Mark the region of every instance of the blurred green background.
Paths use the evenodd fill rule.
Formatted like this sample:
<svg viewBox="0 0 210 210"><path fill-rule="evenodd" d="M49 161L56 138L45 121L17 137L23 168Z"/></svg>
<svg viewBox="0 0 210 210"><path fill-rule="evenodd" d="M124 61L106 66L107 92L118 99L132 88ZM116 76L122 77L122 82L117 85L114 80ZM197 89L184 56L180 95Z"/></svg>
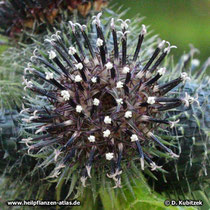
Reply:
<svg viewBox="0 0 210 210"><path fill-rule="evenodd" d="M160 38L170 41L171 45L175 45L179 48L172 51L175 56L175 60L177 58L185 52L188 52L190 43L200 50L200 55L198 57L202 62L206 60L210 55L210 0L111 0L110 5L116 10L123 5L123 9L130 8L124 18L133 18L137 14L141 14L139 15L145 17L144 21L138 24L141 31L141 24L150 25L150 30L153 30L153 34L159 34ZM0 53L6 48L0 45ZM2 40L1 36L0 40Z"/></svg>
<svg viewBox="0 0 210 210"><path fill-rule="evenodd" d="M173 54L174 54L176 58L184 52L188 52L189 48L189 43L191 43L200 50L200 54L198 57L201 61L205 61L210 55L210 0L114 0L110 3L113 5L118 4L113 8L118 9L120 4L125 6L122 8L130 8L130 9L124 18L131 18L138 14L145 17L145 18L142 23L139 23L140 27L143 22L146 25L151 25L150 30L154 30L154 34L159 34L160 38L170 41L171 45L176 45L179 49L173 50Z"/></svg>

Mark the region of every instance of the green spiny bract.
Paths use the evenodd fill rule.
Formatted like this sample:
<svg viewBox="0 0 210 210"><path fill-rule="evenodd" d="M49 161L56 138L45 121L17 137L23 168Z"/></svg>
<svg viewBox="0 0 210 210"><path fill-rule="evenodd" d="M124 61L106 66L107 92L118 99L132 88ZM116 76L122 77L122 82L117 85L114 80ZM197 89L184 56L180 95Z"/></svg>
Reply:
<svg viewBox="0 0 210 210"><path fill-rule="evenodd" d="M82 16L86 16L90 11L93 6L96 11L98 11L108 3L104 0L96 0L92 1L88 0L56 0L37 0L33 1L23 0L22 1L16 0L6 0L1 2L0 3L0 33L7 36L13 37L21 34L24 30L39 33L46 30L47 26L50 30L53 26L55 21L59 21L64 12L63 9L68 13L72 14L73 10L78 10Z"/></svg>
<svg viewBox="0 0 210 210"><path fill-rule="evenodd" d="M187 94L182 97L166 97L167 93L181 83L189 79L186 73L182 72L176 79L165 83L158 83L159 79L165 74L166 68L159 66L174 46L170 46L169 42L161 41L154 50L146 45L143 41L146 34L146 27L142 24L142 30L138 36L138 42L135 47L128 43L129 35L133 33L128 31L130 21L118 20L120 27L115 24L112 18L110 26L103 26L100 20L101 12L93 20L95 34L86 32L86 26L69 22L72 32L70 36L62 32L57 32L45 41L49 42L49 56L42 50L36 50L31 58L31 62L25 70L24 84L37 96L28 96L26 100L26 108L22 109L24 127L28 137L22 140L28 147L28 153L33 156L50 156L40 165L56 165L47 178L56 178L68 167L77 167L77 172L84 187L88 177L96 177L100 183L100 177L104 174L115 181L115 187L121 187L121 178L122 168L126 170L131 162L140 160L141 169L144 170L144 163L153 169L163 170L152 161L153 156L167 156L178 157L172 150L165 146L160 138L154 134L159 124L172 127L179 121L171 121L163 118L165 111L181 106L189 107L195 100ZM69 40L74 40L74 43L69 44ZM165 44L169 45L162 50ZM138 58L141 53L141 59Z"/></svg>
<svg viewBox="0 0 210 210"><path fill-rule="evenodd" d="M176 75L183 70L187 72L191 77L191 81L186 83L185 87L181 86L174 91L182 95L186 92L194 97L198 99L196 104L192 104L190 110L182 109L172 110L167 113L167 117L173 116L180 119L180 126L178 129L174 128L173 130L161 134L164 136L171 136L167 138L170 139L177 138L177 147L180 153L180 158L175 161L169 161L165 163L165 159L159 162L164 162L165 168L169 173L166 174L156 173L158 180L155 184L155 189L160 192L166 192L171 195L177 196L176 199L181 196L185 196L184 199L191 197L192 199L195 198L194 192L200 190L205 191L205 189L208 185L209 163L209 155L208 151L209 145L209 132L210 124L209 117L210 113L209 100L209 87L210 79L206 72L210 64L210 59L209 57L199 69L198 67L200 64L199 60L194 58L194 54L199 51L192 46L189 53L182 56L171 72ZM154 182L153 178L152 182Z"/></svg>
<svg viewBox="0 0 210 210"><path fill-rule="evenodd" d="M3 173L4 171L4 167L5 167L7 163L5 160L8 157L12 157L13 152L17 150L17 144L16 144L18 137L19 130L18 121L18 112L14 110L15 111L1 111L0 114L0 158L1 160L0 165L1 165L0 169L0 173ZM13 157L14 160L17 157Z"/></svg>

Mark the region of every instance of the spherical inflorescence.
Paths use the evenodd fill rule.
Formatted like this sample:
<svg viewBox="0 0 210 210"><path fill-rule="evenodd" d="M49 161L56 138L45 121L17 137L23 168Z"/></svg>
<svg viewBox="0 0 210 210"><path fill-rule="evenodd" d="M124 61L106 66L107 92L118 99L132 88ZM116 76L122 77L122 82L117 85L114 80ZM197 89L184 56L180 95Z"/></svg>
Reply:
<svg viewBox="0 0 210 210"><path fill-rule="evenodd" d="M59 171L67 162L74 164L79 161L81 168L81 181L84 187L87 177L91 177L91 169L94 164L97 169L105 168L108 177L113 179L117 187L121 187L121 181L120 174L122 173L121 160L126 157L133 158L139 157L142 170L144 170L145 161L154 171L158 166L153 162L150 153L144 148L145 142L153 141L159 148L174 157L179 157L172 150L165 146L154 133L154 129L161 123L172 128L178 121L173 122L162 118L164 111L183 105L187 106L194 101L188 95L184 98L165 97L167 93L172 89L189 78L186 73L182 73L179 77L165 84L158 84L159 79L168 71L163 67L159 67L161 63L174 46L170 46L169 42L164 41L160 42L147 61L138 62L138 60L144 38L146 34L146 28L143 24L139 37L137 45L132 55L128 55L127 42L129 32L128 30L130 21L119 20L121 31L117 31L114 19L111 20L110 35L111 41L105 39L100 19L101 12L92 19L96 29L97 38L90 38L86 26L69 22L76 45L72 46L66 46L58 32L47 40L52 47L48 59L40 55L34 54L31 59L31 63L25 71L25 86L35 93L43 96L49 102L49 107L33 106L22 111L28 113L28 118L22 119L30 125L33 123L36 137L25 140L30 152L40 150L44 147L56 144L55 160L60 162ZM33 82L26 79L31 75L35 78ZM44 87L37 85L44 80ZM77 33L81 33L81 39L78 38ZM38 64L42 65L42 68L37 68ZM56 176L60 173L56 171ZM166 48L161 50L167 44Z"/></svg>

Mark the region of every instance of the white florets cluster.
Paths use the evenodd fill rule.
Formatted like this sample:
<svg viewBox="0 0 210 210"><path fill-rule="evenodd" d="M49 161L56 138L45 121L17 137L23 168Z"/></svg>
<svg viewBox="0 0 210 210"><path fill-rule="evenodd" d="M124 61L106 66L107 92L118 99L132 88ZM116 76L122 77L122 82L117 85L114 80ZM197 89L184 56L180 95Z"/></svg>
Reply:
<svg viewBox="0 0 210 210"><path fill-rule="evenodd" d="M131 142L138 141L139 140L137 135L136 134L132 134L131 138L130 136Z"/></svg>
<svg viewBox="0 0 210 210"><path fill-rule="evenodd" d="M70 95L68 91L66 90L62 90L61 93L61 95L65 101L66 101L70 99Z"/></svg>
<svg viewBox="0 0 210 210"><path fill-rule="evenodd" d="M124 118L131 118L132 116L132 112L131 111L127 111L124 116L126 117Z"/></svg>
<svg viewBox="0 0 210 210"><path fill-rule="evenodd" d="M100 100L96 98L94 98L93 103L93 105L98 106L99 106L100 102Z"/></svg>
<svg viewBox="0 0 210 210"><path fill-rule="evenodd" d="M93 143L94 141L95 143L95 136L91 135L88 137L88 140Z"/></svg>
<svg viewBox="0 0 210 210"><path fill-rule="evenodd" d="M99 38L98 38L96 43L98 47L104 46L103 45L103 40Z"/></svg>
<svg viewBox="0 0 210 210"><path fill-rule="evenodd" d="M75 64L76 68L80 70L84 69L83 68L83 64L81 63L77 63L79 64Z"/></svg>
<svg viewBox="0 0 210 210"><path fill-rule="evenodd" d="M117 99L116 100L117 103L122 105L123 103L123 99L121 98Z"/></svg>
<svg viewBox="0 0 210 210"><path fill-rule="evenodd" d="M48 80L53 79L54 78L54 74L50 72L45 72L46 76L45 78Z"/></svg>
<svg viewBox="0 0 210 210"><path fill-rule="evenodd" d="M81 82L82 80L81 76L80 75L76 75L75 78L75 82Z"/></svg>
<svg viewBox="0 0 210 210"><path fill-rule="evenodd" d="M122 71L123 74L126 74L130 72L130 68L125 66Z"/></svg>
<svg viewBox="0 0 210 210"><path fill-rule="evenodd" d="M165 74L166 68L164 67L162 68L161 68L157 71L161 76Z"/></svg>
<svg viewBox="0 0 210 210"><path fill-rule="evenodd" d="M56 56L56 55L55 51L51 50L49 53L49 59L51 60L55 58Z"/></svg>
<svg viewBox="0 0 210 210"><path fill-rule="evenodd" d="M105 65L108 70L112 69L113 68L113 64L110 62L109 62Z"/></svg>
<svg viewBox="0 0 210 210"><path fill-rule="evenodd" d="M105 124L111 124L111 120L112 120L109 116L105 116L104 121Z"/></svg>
<svg viewBox="0 0 210 210"><path fill-rule="evenodd" d="M76 108L76 112L81 113L83 109L81 105L77 105Z"/></svg>
<svg viewBox="0 0 210 210"><path fill-rule="evenodd" d="M103 137L109 137L111 133L109 129L108 129L104 131L103 132Z"/></svg>
<svg viewBox="0 0 210 210"><path fill-rule="evenodd" d="M114 157L114 153L106 153L106 159L109 160L113 159Z"/></svg>
<svg viewBox="0 0 210 210"><path fill-rule="evenodd" d="M74 55L76 53L76 49L74 47L70 47L68 52L70 55Z"/></svg>
<svg viewBox="0 0 210 210"><path fill-rule="evenodd" d="M117 87L118 89L123 88L123 82L120 81L118 82L117 83L116 89Z"/></svg>
<svg viewBox="0 0 210 210"><path fill-rule="evenodd" d="M97 78L96 77L92 77L91 80L94 84L95 83L97 82Z"/></svg>
<svg viewBox="0 0 210 210"><path fill-rule="evenodd" d="M147 102L149 104L154 104L155 102L155 97L148 97Z"/></svg>

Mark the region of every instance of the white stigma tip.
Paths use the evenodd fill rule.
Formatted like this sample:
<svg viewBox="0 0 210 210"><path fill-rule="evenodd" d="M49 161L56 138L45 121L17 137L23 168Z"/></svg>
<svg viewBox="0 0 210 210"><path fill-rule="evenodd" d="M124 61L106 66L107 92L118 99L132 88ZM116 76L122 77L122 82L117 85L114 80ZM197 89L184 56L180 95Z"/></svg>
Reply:
<svg viewBox="0 0 210 210"><path fill-rule="evenodd" d="M122 71L123 74L126 74L130 72L130 68L125 66Z"/></svg>
<svg viewBox="0 0 210 210"><path fill-rule="evenodd" d="M82 80L81 76L80 75L76 75L75 78L75 82L81 82Z"/></svg>
<svg viewBox="0 0 210 210"><path fill-rule="evenodd" d="M124 118L131 118L132 116L132 112L131 111L127 111L124 116L126 117Z"/></svg>
<svg viewBox="0 0 210 210"><path fill-rule="evenodd" d="M166 68L164 67L162 68L161 68L157 71L161 76L165 74Z"/></svg>
<svg viewBox="0 0 210 210"><path fill-rule="evenodd" d="M62 90L61 93L61 95L65 101L66 101L70 99L70 95L68 91L66 90Z"/></svg>
<svg viewBox="0 0 210 210"><path fill-rule="evenodd" d="M153 89L154 92L158 92L159 90L159 86L157 85L155 85Z"/></svg>
<svg viewBox="0 0 210 210"><path fill-rule="evenodd" d="M111 124L111 118L109 116L105 116L104 121L105 124Z"/></svg>
<svg viewBox="0 0 210 210"><path fill-rule="evenodd" d="M163 167L162 166L158 166L153 162L150 163L151 169L153 171L159 168L159 169Z"/></svg>
<svg viewBox="0 0 210 210"><path fill-rule="evenodd" d="M98 16L94 16L92 17L93 19L92 24L96 24L96 25L100 26L100 18L102 14L102 12L101 12L96 15Z"/></svg>
<svg viewBox="0 0 210 210"><path fill-rule="evenodd" d="M158 48L161 49L162 49L163 45L164 46L166 42L164 39L163 41L159 43Z"/></svg>
<svg viewBox="0 0 210 210"><path fill-rule="evenodd" d="M147 32L146 27L143 23L142 28L141 35L145 35Z"/></svg>
<svg viewBox="0 0 210 210"><path fill-rule="evenodd" d="M142 121L148 121L149 120L149 116L145 115L142 115L141 118Z"/></svg>
<svg viewBox="0 0 210 210"><path fill-rule="evenodd" d="M117 99L116 100L117 103L122 105L123 103L123 99L121 98Z"/></svg>
<svg viewBox="0 0 210 210"><path fill-rule="evenodd" d="M76 53L76 49L74 47L70 47L68 52L70 55L74 55Z"/></svg>
<svg viewBox="0 0 210 210"><path fill-rule="evenodd" d="M108 70L111 70L113 68L113 64L110 62L109 62L105 65Z"/></svg>
<svg viewBox="0 0 210 210"><path fill-rule="evenodd" d="M93 105L98 106L99 106L100 102L97 98L94 98L93 103Z"/></svg>
<svg viewBox="0 0 210 210"><path fill-rule="evenodd" d="M103 45L103 40L99 38L98 38L96 43L98 47L104 46Z"/></svg>
<svg viewBox="0 0 210 210"><path fill-rule="evenodd" d="M121 29L123 29L123 30L128 28L128 23L130 23L130 21L131 20L127 19L124 21L121 19L119 19L117 20L121 22Z"/></svg>
<svg viewBox="0 0 210 210"><path fill-rule="evenodd" d="M168 45L169 46L164 49L164 53L167 53L168 54L172 48L177 48L177 46L173 45L171 46L169 42L166 42Z"/></svg>
<svg viewBox="0 0 210 210"><path fill-rule="evenodd" d="M145 159L141 158L140 157L141 169L144 170L144 160Z"/></svg>
<svg viewBox="0 0 210 210"><path fill-rule="evenodd" d="M49 53L48 51L49 55L49 59L51 60L55 58L56 56L56 55L55 51L51 50Z"/></svg>
<svg viewBox="0 0 210 210"><path fill-rule="evenodd" d="M155 97L148 97L147 102L149 104L154 104L155 102Z"/></svg>
<svg viewBox="0 0 210 210"><path fill-rule="evenodd" d="M109 160L113 159L114 157L114 153L106 153L106 159Z"/></svg>
<svg viewBox="0 0 210 210"><path fill-rule="evenodd" d="M118 82L117 83L116 89L117 87L118 89L123 88L123 82L120 81Z"/></svg>
<svg viewBox="0 0 210 210"><path fill-rule="evenodd" d="M144 76L144 72L142 71L140 71L137 75L136 73L136 77L139 79L140 79Z"/></svg>
<svg viewBox="0 0 210 210"><path fill-rule="evenodd" d="M95 136L91 135L88 137L88 140L93 143L94 141L95 143Z"/></svg>
<svg viewBox="0 0 210 210"><path fill-rule="evenodd" d="M179 120L173 121L168 122L170 123L170 128L176 127L174 126L181 120L177 119Z"/></svg>
<svg viewBox="0 0 210 210"><path fill-rule="evenodd" d="M176 154L171 151L170 153L169 153L172 158L179 158L179 155Z"/></svg>
<svg viewBox="0 0 210 210"><path fill-rule="evenodd" d="M191 79L186 72L182 72L181 75L181 79L185 82L187 80L191 80Z"/></svg>
<svg viewBox="0 0 210 210"><path fill-rule="evenodd" d="M45 78L48 80L53 79L54 78L53 73L47 72L45 72L46 76Z"/></svg>
<svg viewBox="0 0 210 210"><path fill-rule="evenodd" d="M132 142L137 141L139 140L137 135L136 134L132 134L132 136L130 138Z"/></svg>
<svg viewBox="0 0 210 210"><path fill-rule="evenodd" d="M86 57L84 61L85 64L88 64L90 62L88 58Z"/></svg>
<svg viewBox="0 0 210 210"><path fill-rule="evenodd" d="M147 79L151 77L152 76L151 72L147 71L145 76Z"/></svg>
<svg viewBox="0 0 210 210"><path fill-rule="evenodd" d="M191 63L192 65L196 67L200 65L200 61L197 59L193 59Z"/></svg>
<svg viewBox="0 0 210 210"><path fill-rule="evenodd" d="M103 132L103 137L109 137L111 133L109 129L108 129L104 131Z"/></svg>
<svg viewBox="0 0 210 210"><path fill-rule="evenodd" d="M182 99L182 103L183 102L185 107L189 107L189 105L194 103L195 101L199 106L200 104L198 100L198 95L194 98L187 94L189 93L185 92L185 98Z"/></svg>
<svg viewBox="0 0 210 210"><path fill-rule="evenodd" d="M190 57L186 54L182 56L183 61L186 62L188 59Z"/></svg>
<svg viewBox="0 0 210 210"><path fill-rule="evenodd" d="M96 77L92 77L91 80L94 84L95 83L97 82L97 78Z"/></svg>
<svg viewBox="0 0 210 210"><path fill-rule="evenodd" d="M111 24L110 25L113 30L115 28L114 19L114 18L111 19Z"/></svg>
<svg viewBox="0 0 210 210"><path fill-rule="evenodd" d="M86 183L87 177L82 176L80 179L81 183L82 181L82 186L85 187L86 187Z"/></svg>
<svg viewBox="0 0 210 210"><path fill-rule="evenodd" d="M80 70L84 69L83 68L83 64L81 63L77 63L79 64L75 64L76 68Z"/></svg>
<svg viewBox="0 0 210 210"><path fill-rule="evenodd" d="M81 113L83 109L81 105L77 105L76 108L76 112Z"/></svg>

